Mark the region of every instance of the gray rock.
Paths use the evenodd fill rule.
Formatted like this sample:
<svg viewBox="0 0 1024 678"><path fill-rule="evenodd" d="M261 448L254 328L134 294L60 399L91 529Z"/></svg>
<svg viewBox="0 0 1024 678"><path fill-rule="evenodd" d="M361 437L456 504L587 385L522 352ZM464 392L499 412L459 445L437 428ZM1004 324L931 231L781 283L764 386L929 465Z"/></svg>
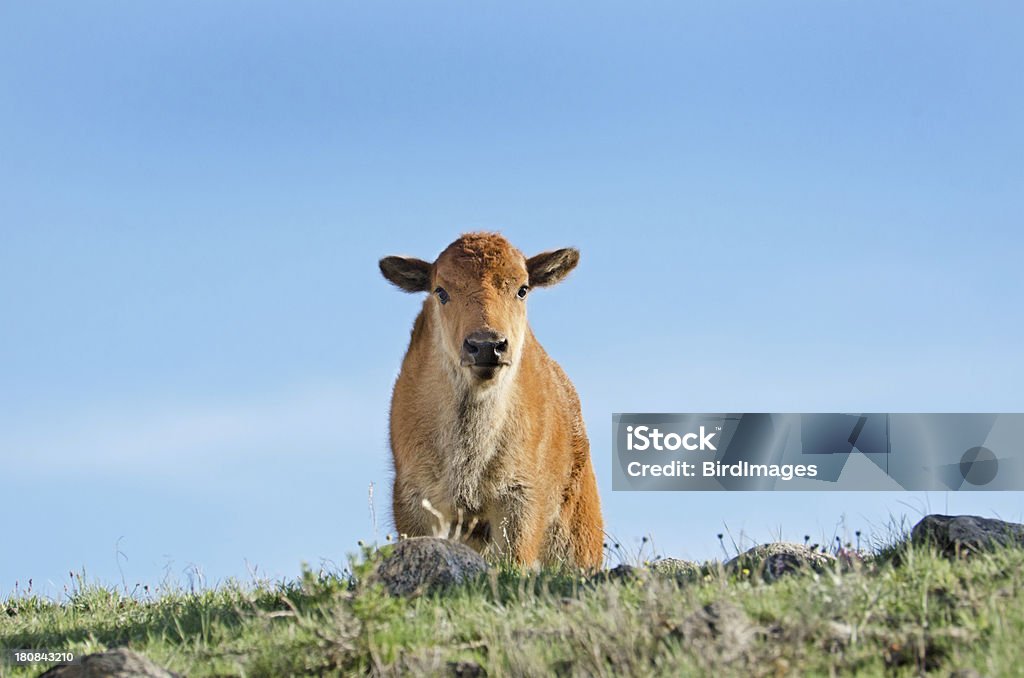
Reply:
<svg viewBox="0 0 1024 678"><path fill-rule="evenodd" d="M392 554L381 562L375 572L391 595L402 596L434 592L475 579L487 572L488 568L482 556L464 544L450 540L432 537L415 537L401 540L396 545Z"/></svg>
<svg viewBox="0 0 1024 678"><path fill-rule="evenodd" d="M1024 525L1000 520L975 516L961 516L927 515L915 525L911 534L911 542L917 545L929 545L935 547L946 556L965 555L972 553L1010 546L1024 547Z"/></svg>
<svg viewBox="0 0 1024 678"><path fill-rule="evenodd" d="M709 650L720 659L729 662L735 661L749 650L757 635L758 628L740 607L727 601L714 601L691 614L672 630L672 635L679 637L691 645L703 648L700 652L705 653Z"/></svg>
<svg viewBox="0 0 1024 678"><path fill-rule="evenodd" d="M783 575L800 572L823 572L834 568L836 559L833 555L815 550L805 545L787 542L777 542L756 546L725 563L726 570L735 573L745 569L752 573L761 575L765 581L774 581Z"/></svg>
<svg viewBox="0 0 1024 678"><path fill-rule="evenodd" d="M829 620L824 624L824 628L827 639L832 643L842 647L847 645L853 637L854 631L853 627L849 624L841 621L833 620Z"/></svg>
<svg viewBox="0 0 1024 678"><path fill-rule="evenodd" d="M144 656L126 648L119 648L107 651L84 656L80 663L57 666L41 674L39 678L183 678L180 674L169 671L155 664Z"/></svg>
<svg viewBox="0 0 1024 678"><path fill-rule="evenodd" d="M634 579L638 576L638 568L624 563L605 571L597 573L596 578L601 581L622 581Z"/></svg>
<svg viewBox="0 0 1024 678"><path fill-rule="evenodd" d="M469 661L453 661L446 663L450 673L453 678L483 678L487 676L487 673L483 666L475 662Z"/></svg>

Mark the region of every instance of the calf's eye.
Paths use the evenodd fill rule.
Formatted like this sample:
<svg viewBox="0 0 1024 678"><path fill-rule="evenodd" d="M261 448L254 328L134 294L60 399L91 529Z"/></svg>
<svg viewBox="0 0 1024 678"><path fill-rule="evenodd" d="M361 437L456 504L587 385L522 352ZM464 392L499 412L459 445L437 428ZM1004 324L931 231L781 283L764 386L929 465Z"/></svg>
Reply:
<svg viewBox="0 0 1024 678"><path fill-rule="evenodd" d="M449 301L450 297L446 290L441 287L437 287L434 292L437 294L439 300L442 305L447 303Z"/></svg>
<svg viewBox="0 0 1024 678"><path fill-rule="evenodd" d="M516 296L520 299L524 299L527 295L529 289L528 285L522 285L519 289Z"/></svg>

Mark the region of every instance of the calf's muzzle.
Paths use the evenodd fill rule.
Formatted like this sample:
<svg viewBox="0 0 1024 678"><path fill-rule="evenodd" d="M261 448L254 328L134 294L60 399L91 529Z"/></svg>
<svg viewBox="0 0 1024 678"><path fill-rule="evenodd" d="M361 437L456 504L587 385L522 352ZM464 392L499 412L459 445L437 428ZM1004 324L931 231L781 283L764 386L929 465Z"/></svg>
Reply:
<svg viewBox="0 0 1024 678"><path fill-rule="evenodd" d="M462 347L462 362L465 366L484 368L495 368L510 364L507 357L509 345L507 338L494 331L486 330L479 330L473 332L466 337Z"/></svg>

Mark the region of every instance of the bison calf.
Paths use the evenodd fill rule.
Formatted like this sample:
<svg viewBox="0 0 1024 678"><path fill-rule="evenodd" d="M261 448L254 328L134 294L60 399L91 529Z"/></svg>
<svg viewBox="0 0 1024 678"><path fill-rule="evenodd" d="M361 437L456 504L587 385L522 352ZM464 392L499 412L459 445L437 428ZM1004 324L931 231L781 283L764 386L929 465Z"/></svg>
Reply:
<svg viewBox="0 0 1024 678"><path fill-rule="evenodd" d="M488 556L506 558L521 565L599 567L602 560L603 528L598 495L578 396L568 377L536 340L527 322L526 301L531 289L557 284L576 266L580 255L576 249L559 249L527 258L499 234L466 233L446 248L433 264L416 258L390 256L379 261L383 276L406 292L429 292L415 323L393 394L390 417L390 438L394 467L393 510L396 530L408 536L437 534L439 525L449 536L464 535L469 545Z"/></svg>

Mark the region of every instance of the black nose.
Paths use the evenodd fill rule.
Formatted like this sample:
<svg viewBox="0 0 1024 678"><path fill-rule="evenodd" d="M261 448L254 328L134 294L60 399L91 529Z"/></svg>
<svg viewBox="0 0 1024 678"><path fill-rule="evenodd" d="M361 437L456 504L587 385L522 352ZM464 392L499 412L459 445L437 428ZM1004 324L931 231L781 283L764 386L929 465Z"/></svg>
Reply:
<svg viewBox="0 0 1024 678"><path fill-rule="evenodd" d="M508 349L508 340L496 332L486 331L479 331L471 333L464 341L463 351L471 364L478 365L496 365L502 362L503 355Z"/></svg>

